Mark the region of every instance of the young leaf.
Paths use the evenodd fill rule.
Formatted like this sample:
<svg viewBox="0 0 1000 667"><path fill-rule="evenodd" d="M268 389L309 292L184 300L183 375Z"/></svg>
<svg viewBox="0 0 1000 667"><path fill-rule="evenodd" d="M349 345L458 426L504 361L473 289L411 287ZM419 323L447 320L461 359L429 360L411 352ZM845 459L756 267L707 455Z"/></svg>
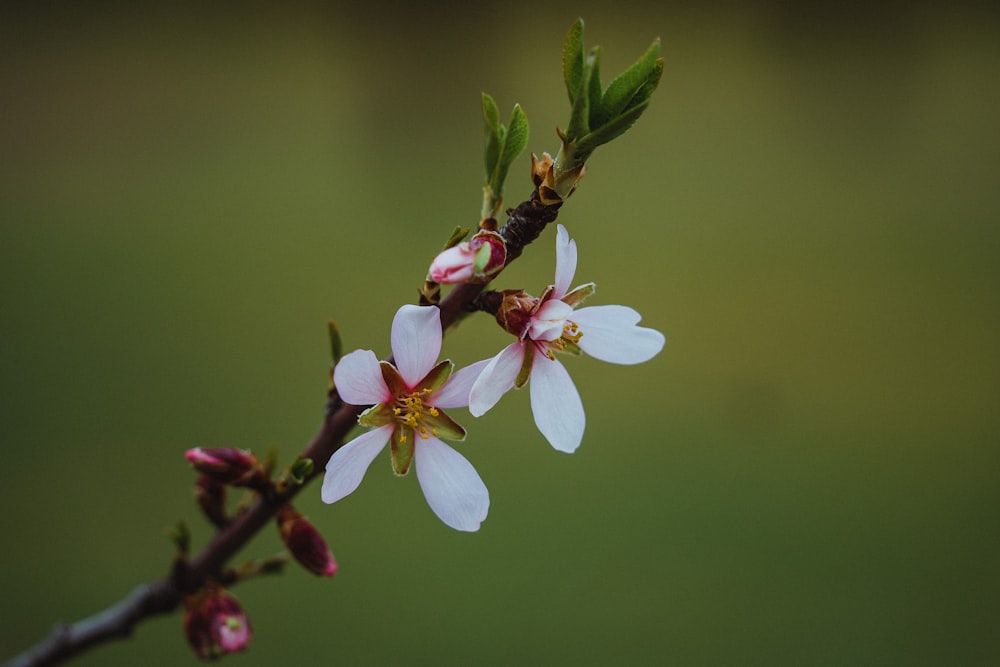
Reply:
<svg viewBox="0 0 1000 667"><path fill-rule="evenodd" d="M584 63L583 44L583 33L584 25L581 17L569 28L564 44L562 58L564 80L571 105L575 105L577 95L580 90L580 83L583 76Z"/></svg>
<svg viewBox="0 0 1000 667"><path fill-rule="evenodd" d="M501 134L502 126L499 121L498 109L494 100L488 93L482 93L482 99L485 139L486 143L484 151L485 174L488 181L494 172L501 149Z"/></svg>
<svg viewBox="0 0 1000 667"><path fill-rule="evenodd" d="M638 99L637 94L645 88L647 83L654 82L654 88L662 73L663 61L659 58L660 46L660 40L656 39L645 53L634 63L611 82L603 95L602 107L606 115L605 122L622 113L632 106L648 101L651 89L644 99ZM595 128L600 125L591 125Z"/></svg>
<svg viewBox="0 0 1000 667"><path fill-rule="evenodd" d="M591 51L591 60L592 64L587 93L589 109L588 120L588 129L600 127L607 119L603 107L603 91L600 78L599 67L601 52L600 47L594 47Z"/></svg>
<svg viewBox="0 0 1000 667"><path fill-rule="evenodd" d="M501 190L511 163L524 151L527 144L529 133L529 127L526 115L519 104L515 104L507 129L499 165L498 191Z"/></svg>
<svg viewBox="0 0 1000 667"><path fill-rule="evenodd" d="M571 142L589 132L589 122L590 82L594 69L595 58L599 57L593 50L584 61L582 75L579 81L579 87L572 107L570 120L565 133L567 142Z"/></svg>

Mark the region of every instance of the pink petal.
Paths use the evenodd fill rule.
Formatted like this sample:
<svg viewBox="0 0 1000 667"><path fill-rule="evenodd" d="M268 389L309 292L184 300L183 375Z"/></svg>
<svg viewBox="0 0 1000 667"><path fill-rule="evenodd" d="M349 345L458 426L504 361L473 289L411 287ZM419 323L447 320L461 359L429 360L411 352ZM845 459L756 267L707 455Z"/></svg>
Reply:
<svg viewBox="0 0 1000 667"><path fill-rule="evenodd" d="M640 314L629 307L617 305L607 305L582 308L574 312L570 319L577 323L582 335L577 345L589 355L606 362L621 364L635 364L647 361L660 352L665 344L665 336L654 329L636 326L641 318Z"/></svg>
<svg viewBox="0 0 1000 667"><path fill-rule="evenodd" d="M506 392L512 389L524 359L525 347L528 343L518 341L509 345L490 361L474 383L471 389L469 399L469 410L473 416L479 417L492 408Z"/></svg>
<svg viewBox="0 0 1000 667"><path fill-rule="evenodd" d="M404 305L397 312L392 324L391 335L391 345L394 357L394 363L407 386L411 388L421 381L436 364L441 350L442 334L439 309L435 306L426 306Z"/></svg>
<svg viewBox="0 0 1000 667"><path fill-rule="evenodd" d="M556 253L555 289L552 295L552 299L559 299L568 291L574 277L577 264L577 250L575 240L570 239L568 233L562 224L557 224Z"/></svg>
<svg viewBox="0 0 1000 667"><path fill-rule="evenodd" d="M585 415L580 397L568 373L560 362L550 359L542 354L536 354L530 377L530 401L536 425L544 436L555 449L568 453L574 452L581 442L585 427Z"/></svg>
<svg viewBox="0 0 1000 667"><path fill-rule="evenodd" d="M334 370L334 383L341 398L347 403L354 405L371 405L385 402L391 399L391 394L383 379L378 360L374 353L369 350L357 350L342 357Z"/></svg>
<svg viewBox="0 0 1000 667"><path fill-rule="evenodd" d="M463 368L453 373L446 383L430 396L427 401L431 405L438 408L445 408L468 407L470 392L473 385L481 373L493 359L485 359Z"/></svg>
<svg viewBox="0 0 1000 667"><path fill-rule="evenodd" d="M487 515L489 507L489 494L487 488L470 462L454 449L434 437L417 441L415 453L416 474L425 497L432 510L447 525L459 531L477 531Z"/></svg>
<svg viewBox="0 0 1000 667"><path fill-rule="evenodd" d="M473 276L473 268L478 248L474 250L468 241L443 251L434 259L429 269L429 275L433 281L443 284L452 284L466 281Z"/></svg>
<svg viewBox="0 0 1000 667"><path fill-rule="evenodd" d="M371 463L386 445L396 425L391 423L364 433L341 447L332 455L327 464L321 492L322 500L326 503L333 503L353 492L358 487Z"/></svg>

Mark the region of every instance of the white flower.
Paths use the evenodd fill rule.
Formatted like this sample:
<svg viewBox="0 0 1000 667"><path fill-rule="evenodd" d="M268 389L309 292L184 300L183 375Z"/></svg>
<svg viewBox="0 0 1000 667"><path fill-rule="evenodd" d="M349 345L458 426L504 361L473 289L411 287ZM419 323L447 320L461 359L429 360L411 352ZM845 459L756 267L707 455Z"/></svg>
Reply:
<svg viewBox="0 0 1000 667"><path fill-rule="evenodd" d="M555 357L554 352L585 353L600 360L620 364L635 364L647 361L661 351L666 338L654 329L637 326L641 316L633 309L618 305L575 308L595 290L593 282L568 291L576 269L577 257L576 245L561 224L557 226L555 283L537 300L521 293L508 298L512 313L498 312L497 319L519 339L505 348L490 361L472 386L469 403L470 412L477 417L491 409L507 391L530 382L530 402L537 427L555 449L571 454L580 445L585 427L585 415L580 397L566 369Z"/></svg>
<svg viewBox="0 0 1000 667"><path fill-rule="evenodd" d="M398 310L392 324L391 341L394 363L379 361L372 350L357 350L341 358L334 371L334 383L341 398L351 405L373 405L359 417L359 424L373 428L339 448L327 463L322 489L323 502L332 503L350 494L358 487L371 463L386 444L390 444L393 470L403 476L414 461L418 480L430 508L447 526L464 531L476 531L487 515L489 506L488 490L473 467L462 455L439 439L464 440L465 430L444 413L442 408L467 407L471 385L488 360L471 365L452 374L453 364L447 360L437 363L442 341L441 313L437 307L405 305Z"/></svg>

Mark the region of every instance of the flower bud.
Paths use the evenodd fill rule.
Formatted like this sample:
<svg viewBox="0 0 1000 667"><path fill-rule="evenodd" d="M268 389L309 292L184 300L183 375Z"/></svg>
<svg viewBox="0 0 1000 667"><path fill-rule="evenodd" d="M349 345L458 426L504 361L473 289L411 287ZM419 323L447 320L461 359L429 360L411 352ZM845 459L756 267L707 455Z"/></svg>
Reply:
<svg viewBox="0 0 1000 667"><path fill-rule="evenodd" d="M321 535L309 521L288 504L278 510L277 519L280 535L285 545L294 558L304 567L311 572L319 576L334 576L337 572L338 566L329 547Z"/></svg>
<svg viewBox="0 0 1000 667"><path fill-rule="evenodd" d="M252 630L244 611L235 598L216 584L210 584L205 590L188 598L185 602L186 609L183 619L183 628L188 642L198 657L204 659L215 659L227 653L239 652L247 647L252 637Z"/></svg>
<svg viewBox="0 0 1000 667"><path fill-rule="evenodd" d="M185 455L186 459L191 463L197 471L209 476L219 482L236 486L257 486L267 478L257 458L251 451L234 448L205 448L197 447L188 450Z"/></svg>
<svg viewBox="0 0 1000 667"><path fill-rule="evenodd" d="M452 284L466 282L485 283L503 268L506 260L506 247L499 234L489 231L481 231L467 242L460 243L439 253L430 266L429 274L432 281L443 284Z"/></svg>

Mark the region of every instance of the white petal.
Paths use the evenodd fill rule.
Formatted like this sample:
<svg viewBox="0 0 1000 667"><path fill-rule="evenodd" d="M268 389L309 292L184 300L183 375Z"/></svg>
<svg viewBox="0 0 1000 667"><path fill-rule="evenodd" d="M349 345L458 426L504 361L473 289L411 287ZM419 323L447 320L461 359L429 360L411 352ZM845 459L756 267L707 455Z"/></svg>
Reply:
<svg viewBox="0 0 1000 667"><path fill-rule="evenodd" d="M506 392L512 389L523 362L525 351L525 345L532 344L519 341L511 344L502 350L497 356L490 360L471 388L469 399L469 410L473 416L479 417L492 408Z"/></svg>
<svg viewBox="0 0 1000 667"><path fill-rule="evenodd" d="M334 383L341 398L347 403L354 405L370 405L384 402L391 399L391 393L385 383L380 368L379 362L374 352L367 350L357 350L342 357L334 370Z"/></svg>
<svg viewBox="0 0 1000 667"><path fill-rule="evenodd" d="M395 365L406 384L411 388L423 379L437 362L442 342L442 329L440 321L440 310L435 306L426 306L404 305L397 312L392 324L391 335L391 344Z"/></svg>
<svg viewBox="0 0 1000 667"><path fill-rule="evenodd" d="M566 320L572 315L573 307L557 299L550 299L543 304L531 318L528 330L528 337L533 340L540 341L549 341L556 340L562 335Z"/></svg>
<svg viewBox="0 0 1000 667"><path fill-rule="evenodd" d="M571 378L562 364L541 354L536 354L530 376L530 401L535 422L540 431L555 449L568 453L574 452L581 443L585 427L585 415L580 397Z"/></svg>
<svg viewBox="0 0 1000 667"><path fill-rule="evenodd" d="M463 368L453 373L443 386L427 399L427 403L438 408L447 408L468 407L470 392L473 384L492 359L485 359Z"/></svg>
<svg viewBox="0 0 1000 667"><path fill-rule="evenodd" d="M371 463L388 442L396 424L387 424L374 430L364 433L341 447L332 455L327 464L321 492L322 500L326 503L332 503L350 494L358 487Z"/></svg>
<svg viewBox="0 0 1000 667"><path fill-rule="evenodd" d="M476 531L487 515L489 507L489 492L471 463L455 450L435 437L416 442L415 457L416 473L422 490L429 505L436 515L448 526L461 531Z"/></svg>
<svg viewBox="0 0 1000 667"><path fill-rule="evenodd" d="M654 329L636 326L641 318L639 313L628 307L617 305L607 305L582 308L574 312L570 319L577 323L582 335L577 345L587 354L603 361L620 364L635 364L647 361L660 352L665 344L665 336Z"/></svg>
<svg viewBox="0 0 1000 667"><path fill-rule="evenodd" d="M555 289L552 295L552 299L559 299L568 291L574 277L577 264L577 250L575 240L571 240L563 224L557 224L556 253Z"/></svg>

